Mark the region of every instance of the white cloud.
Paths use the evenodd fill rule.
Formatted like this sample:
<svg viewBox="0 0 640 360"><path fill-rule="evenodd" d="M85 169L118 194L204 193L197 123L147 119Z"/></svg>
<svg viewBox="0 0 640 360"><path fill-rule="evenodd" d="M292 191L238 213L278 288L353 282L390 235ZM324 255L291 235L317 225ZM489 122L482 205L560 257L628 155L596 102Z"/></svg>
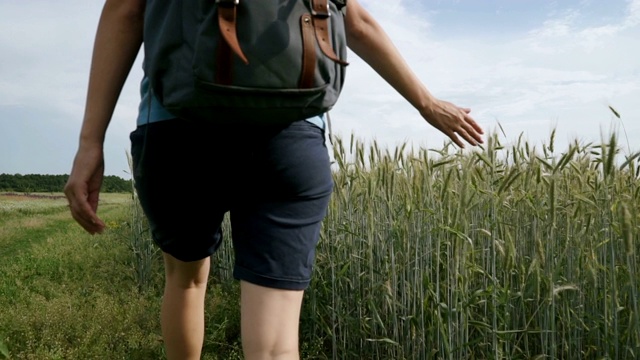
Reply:
<svg viewBox="0 0 640 360"><path fill-rule="evenodd" d="M640 23L640 0L632 0L628 2L625 16L616 22L602 25L582 26L581 28L578 24L582 16L580 10L573 9L563 16L552 18L546 21L540 28L534 29L530 32L528 39L529 43L534 49L543 53L552 53L556 52L567 53L579 47L590 52L596 50L608 41L612 41L614 36L618 35L625 31L636 28Z"/></svg>
<svg viewBox="0 0 640 360"><path fill-rule="evenodd" d="M609 104L625 109L628 132L640 138L640 126L628 125L633 119L640 120L640 111L635 108L633 98L640 98L640 65L637 61L640 56L638 17L640 0L627 2L626 16L608 24L590 25L577 9L564 9L556 15L551 15L537 27L521 33L501 34L499 38L487 34L477 35L469 25L468 35L446 38L446 29L439 29L440 38L435 39L429 32L429 25L424 25L418 37L412 30L425 23L426 14L413 11L417 0L393 1L392 11L378 2L364 3L383 25L402 52L414 70L436 96L473 108L473 116L488 129L494 128L498 119L510 138L515 138L522 132L533 141L546 140L553 127L557 128L558 139L577 137L599 141L601 124L608 124L610 120ZM357 61L348 76L348 87L338 109L334 127L347 134L352 130L366 138L376 137L381 143L393 145L405 139L417 144L438 144L447 139L435 130L424 125L416 112L379 79L372 79L373 74ZM401 46L407 37L411 46Z"/></svg>
<svg viewBox="0 0 640 360"><path fill-rule="evenodd" d="M568 8L563 1L555 4L556 12L529 29L495 34L478 31L478 23L471 22L464 28L449 29L450 24L437 22L439 6L445 0L431 1L427 10L422 0L360 0L384 27L417 75L436 96L472 108L474 117L488 130L495 128L499 120L511 140L523 132L532 142L547 139L552 128L557 127L557 139L599 141L601 129L608 129L613 117L606 106L612 105L622 114L630 139L640 138L640 110L637 105L640 94L640 0L625 1L619 13L625 14L617 19L601 18L587 13L588 7ZM100 11L101 2L80 0L34 1L0 0L0 94L0 106L31 106L35 103L45 116L31 120L38 124L57 122L64 131L49 134L66 153L74 152L84 105L93 39ZM352 56L343 96L332 113L334 132L347 136L353 131L360 137L369 140L377 138L382 145L394 145L404 141L436 148L447 138L425 123L414 109L360 60ZM127 165L123 154L128 145L128 134L134 127L139 96L137 87L142 75L139 58L124 89L112 121L106 145L108 173L121 175ZM64 159L59 172L69 171L70 159ZM25 148L37 148L39 144L27 144L29 137L24 135ZM465 7L459 7L455 16L465 17ZM30 164L29 160L15 160L15 164ZM56 117L46 118L47 107ZM0 173L6 165L0 157ZM12 127L11 121L5 120L3 126ZM39 172L34 169L20 171Z"/></svg>
<svg viewBox="0 0 640 360"><path fill-rule="evenodd" d="M628 15L626 19L625 20L625 26L630 27L637 26L640 22L640 0L629 0L628 11Z"/></svg>
<svg viewBox="0 0 640 360"><path fill-rule="evenodd" d="M35 103L48 105L72 114L83 106L92 44L100 8L100 2L73 0L51 2L38 0L29 2L19 1L0 1L0 26L3 30L0 34L0 45L3 55L0 59L0 105L9 105L28 106Z"/></svg>

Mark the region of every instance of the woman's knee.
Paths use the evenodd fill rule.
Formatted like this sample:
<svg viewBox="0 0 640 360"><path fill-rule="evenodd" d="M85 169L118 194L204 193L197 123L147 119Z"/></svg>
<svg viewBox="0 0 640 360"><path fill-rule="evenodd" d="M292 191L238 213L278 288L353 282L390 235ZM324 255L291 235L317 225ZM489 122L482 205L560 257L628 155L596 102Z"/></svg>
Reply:
<svg viewBox="0 0 640 360"><path fill-rule="evenodd" d="M284 290L268 288L241 281L241 313L243 349L247 359L298 359L298 328L303 291Z"/></svg>
<svg viewBox="0 0 640 360"><path fill-rule="evenodd" d="M185 289L206 287L207 281L209 274L210 262L210 258L189 262L185 262L177 259L171 255L163 252L166 281L168 285Z"/></svg>

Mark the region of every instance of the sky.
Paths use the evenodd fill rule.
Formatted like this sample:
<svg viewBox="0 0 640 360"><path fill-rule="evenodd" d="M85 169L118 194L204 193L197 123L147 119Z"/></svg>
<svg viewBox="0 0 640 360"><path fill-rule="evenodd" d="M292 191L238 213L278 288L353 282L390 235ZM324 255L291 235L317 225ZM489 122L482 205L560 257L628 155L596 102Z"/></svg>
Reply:
<svg viewBox="0 0 640 360"><path fill-rule="evenodd" d="M521 135L532 144L548 143L552 130L556 130L556 149L561 152L572 142L598 142L613 130L619 131L626 153L626 142L620 126L624 124L632 153L640 149L640 0L359 0L381 24L416 75L436 97L472 109L472 116L489 133L498 132L498 125L505 131L499 133L502 144L511 145ZM77 148L84 107L93 40L103 2L92 0L0 0L0 174L68 174ZM425 122L412 107L359 58L350 52L346 82L341 98L331 113L333 134L346 138L352 134L366 142L374 140L386 148L408 143L414 147L441 148L449 139ZM128 178L129 133L134 130L139 98L139 83L142 76L142 51L132 70L112 119L105 144L105 174ZM614 117L608 106L615 107L622 119Z"/></svg>

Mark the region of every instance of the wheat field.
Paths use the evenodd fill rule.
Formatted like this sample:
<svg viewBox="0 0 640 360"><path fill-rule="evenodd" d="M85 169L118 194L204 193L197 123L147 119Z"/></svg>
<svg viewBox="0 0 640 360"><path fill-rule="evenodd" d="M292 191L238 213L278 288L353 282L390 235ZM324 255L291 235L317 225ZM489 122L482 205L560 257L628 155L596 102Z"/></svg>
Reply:
<svg viewBox="0 0 640 360"><path fill-rule="evenodd" d="M521 138L505 146L494 133L480 150L462 151L449 145L439 149L411 149L406 145L389 150L351 138L334 138L334 191L317 250L313 282L305 295L301 323L301 359L635 359L640 349L640 322L638 304L638 243L640 231L640 153L633 153L612 135L597 144L574 142L565 150L555 150L553 133L547 143L536 147ZM5 197L0 207L0 256L0 356L19 359L63 358L68 359L101 358L107 348L111 357L137 359L162 358L163 350L158 319L162 283L161 258L151 242L143 215L134 196L125 193L114 202L105 197L100 212L109 226L102 237L91 237L72 221L63 199L30 199ZM214 259L207 306L207 330L202 359L241 359L238 288L231 276L233 252L227 240Z"/></svg>
<svg viewBox="0 0 640 360"><path fill-rule="evenodd" d="M566 151L555 150L553 133L549 141L536 149L521 138L510 146L501 146L498 135L492 135L482 150L463 152L448 146L438 150L408 149L406 145L391 151L382 149L374 142L368 146L356 139L334 139L335 190L319 245L313 283L305 298L301 337L324 358L343 359L633 359L640 352L640 324L638 304L638 241L640 226L640 190L638 154L623 154L614 135L599 144L572 143ZM221 265L232 260L227 247L217 256ZM220 267L223 276L228 276L229 265Z"/></svg>

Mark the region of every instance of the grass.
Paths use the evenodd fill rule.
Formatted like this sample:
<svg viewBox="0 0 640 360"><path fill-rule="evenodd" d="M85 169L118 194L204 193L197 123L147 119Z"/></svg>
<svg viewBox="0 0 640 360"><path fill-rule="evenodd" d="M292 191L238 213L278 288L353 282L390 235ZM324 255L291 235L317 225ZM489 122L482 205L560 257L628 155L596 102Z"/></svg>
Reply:
<svg viewBox="0 0 640 360"><path fill-rule="evenodd" d="M494 133L481 150L461 152L448 145L441 149L384 149L355 140L335 139L335 192L322 230L312 285L306 293L301 322L302 359L634 359L640 351L639 264L637 246L640 236L640 153L623 153L614 135L597 144L573 143L560 153L555 147L553 134L545 145L534 147L521 138L505 146ZM101 214L110 226L106 234L97 238L84 234L67 215L65 206L7 211L0 219L0 332L0 357L10 351L13 359L73 359L88 358L133 359L161 358L163 354L158 319L162 282L160 264L153 259L144 288L136 272L140 266L131 250L132 231L144 232L144 225L133 219L130 201L101 206ZM240 359L238 287L231 277L233 256L227 240L214 260L209 291L204 359Z"/></svg>
<svg viewBox="0 0 640 360"><path fill-rule="evenodd" d="M637 246L640 235L640 153L622 154L614 134L599 144L572 143L564 152L556 152L553 132L548 142L537 148L520 138L511 145L503 145L496 133L488 137L487 145L479 151L461 152L448 145L441 149L381 149L374 142L368 146L353 137L346 142L339 138L334 140L335 190L319 243L313 283L306 295L303 312L302 343L314 350L308 358L339 359L634 359L640 350L640 326L638 308ZM224 248L216 262L227 269L229 248Z"/></svg>
<svg viewBox="0 0 640 360"><path fill-rule="evenodd" d="M86 234L70 218L66 206L61 206L57 200L51 200L48 207L42 199L31 201L19 200L21 210L4 219L0 258L0 306L4 311L0 313L0 340L15 359L129 358L133 355L144 357L155 353L151 358L160 356L158 346L148 346L157 342L157 331L149 331L149 324L158 324L150 310L159 307L138 293L131 280L132 275L126 245L119 237L127 225L122 221L123 207L127 200L116 194L106 197L101 207L101 215L109 226L104 236L92 237Z"/></svg>
<svg viewBox="0 0 640 360"><path fill-rule="evenodd" d="M316 315L324 324L324 334L340 345L335 353L369 358L524 359L535 357L571 359L600 358L633 358L638 352L637 287L635 246L639 230L638 167L633 161L617 166L618 149L615 135L600 145L573 144L565 153L554 153L553 138L537 151L522 141L504 147L494 134L482 151L465 153L449 149L434 151L388 152L353 141L347 147L338 140L335 157L340 170L336 171L336 191L319 251L318 272L311 295L318 297Z"/></svg>
<svg viewBox="0 0 640 360"><path fill-rule="evenodd" d="M159 319L163 280L160 258L144 259L144 265L151 268L142 281L139 277L140 256L132 251L134 234L140 230L140 224L132 224L136 210L132 207L131 194L103 194L99 214L108 226L101 236L89 236L72 220L65 202L58 199L0 195L0 208L12 207L0 219L0 310L0 358L21 359L162 359L164 355ZM237 286L230 284L221 285L213 278L209 288L207 321L212 324L205 342L205 360L222 359L239 359L239 312L236 302L228 300L228 296L237 296Z"/></svg>

